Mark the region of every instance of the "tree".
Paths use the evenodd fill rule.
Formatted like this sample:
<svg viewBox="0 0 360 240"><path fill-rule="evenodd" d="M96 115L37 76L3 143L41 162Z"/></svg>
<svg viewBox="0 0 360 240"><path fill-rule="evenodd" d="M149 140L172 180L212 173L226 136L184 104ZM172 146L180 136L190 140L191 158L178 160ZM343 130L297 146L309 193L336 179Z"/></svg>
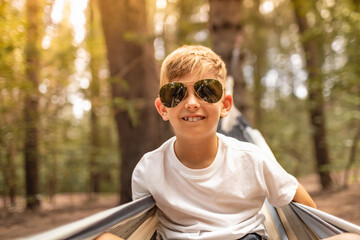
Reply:
<svg viewBox="0 0 360 240"><path fill-rule="evenodd" d="M248 111L249 107L247 96L248 96L246 85L242 70L242 62L241 53L243 49L242 43L244 38L242 30L243 25L242 20L243 20L241 12L242 8L242 0L235 0L227 1L225 5L223 0L210 0L209 3L210 7L209 18L209 27L213 43L213 48L215 52L221 56L227 67L228 75L234 77L234 104L249 121L251 118Z"/></svg>
<svg viewBox="0 0 360 240"><path fill-rule="evenodd" d="M201 7L206 3L206 1L200 0L195 1L193 0L184 0L180 1L175 1L172 9L171 10L173 15L175 11L177 17L177 23L175 26L175 34L170 31L174 31L170 26L165 27L165 31L167 27L169 32L166 35L176 41L172 42L172 44L168 44L167 48L171 53L175 47L182 46L188 44L195 44L194 42L196 33L205 29L206 29L206 22L200 21L200 19L194 19L194 15L199 13L201 11Z"/></svg>
<svg viewBox="0 0 360 240"><path fill-rule="evenodd" d="M330 168L329 170L330 160L326 139L325 114L324 108L323 87L323 78L321 70L323 62L323 57L321 37L321 31L311 32L311 29L306 18L306 14L311 10L315 11L315 3L311 1L306 1L292 0L297 24L299 25L299 30L303 37L302 45L304 50L308 74L308 108L312 130L312 135L317 169L323 189L331 189L333 184L330 174Z"/></svg>
<svg viewBox="0 0 360 240"><path fill-rule="evenodd" d="M18 57L17 53L23 52L23 47L25 43L22 30L24 25L24 20L22 11L14 8L10 2L1 2L0 7L0 32L7 32L12 31L11 36L0 40L0 90L0 160L2 180L1 188L3 193L4 209L6 210L7 197L9 197L11 205L15 205L15 200L16 194L21 186L17 178L17 156L19 147L22 143L22 137L23 127L22 123L23 95L19 90L24 77L22 57Z"/></svg>
<svg viewBox="0 0 360 240"><path fill-rule="evenodd" d="M89 26L87 40L88 50L90 54L90 59L89 66L91 74L90 93L91 104L92 106L90 114L90 121L91 135L89 163L89 174L90 196L92 196L92 193L96 193L100 191L100 185L101 173L99 167L98 158L101 145L100 140L100 126L98 114L100 101L100 82L98 74L100 67L100 62L99 51L96 50L100 48L95 45L96 41L96 15L95 10L93 5L94 1L91 0L89 3Z"/></svg>
<svg viewBox="0 0 360 240"><path fill-rule="evenodd" d="M39 169L38 165L39 160L38 143L38 123L39 119L38 112L38 98L39 70L40 68L39 63L40 53L38 47L39 46L41 21L40 14L40 4L38 0L29 0L26 2L27 18L28 22L27 29L27 39L25 52L26 60L27 89L26 91L24 111L25 131L25 144L24 149L26 184L26 191L27 209L35 209L40 207L39 192Z"/></svg>
<svg viewBox="0 0 360 240"><path fill-rule="evenodd" d="M153 102L157 94L158 84L158 69L154 58L152 42L150 41L147 23L147 16L145 0L103 0L98 2L99 4L108 57L114 111L119 140L119 145L121 149L121 172L120 176L121 184L120 195L122 204L131 200L131 186L130 184L132 172L135 166L144 153L157 147L164 139L168 137L168 125L164 125L153 106Z"/></svg>
<svg viewBox="0 0 360 240"><path fill-rule="evenodd" d="M1 127L0 128L0 144L3 149L0 149L0 166L1 166L4 183L3 191L4 195L4 208L6 211L6 196L9 196L11 205L15 207L16 201L16 192L17 188L16 179L16 168L15 159L17 152L17 147L16 142L17 138L16 133L16 129L10 126L13 124L11 123L17 120L18 116L15 106L15 111L11 111L12 114L7 113L3 112L0 122ZM0 99L8 102L10 100L0 94Z"/></svg>
<svg viewBox="0 0 360 240"><path fill-rule="evenodd" d="M329 116L329 120L337 120L337 127L329 124L331 128L328 129L337 134L331 141L331 149L334 153L333 157L334 163L345 168L344 181L346 187L356 175L356 171L351 174L352 168L358 169L360 133L360 119L358 115L360 111L360 69L359 64L360 50L358 47L360 43L360 32L359 28L360 18L360 2L356 0L336 2L332 7L334 13L331 19L328 20L334 28L332 45L330 45L332 62L336 63L336 59L340 57L348 59L343 65L334 68L329 75L337 77L333 88L330 100L331 104L332 115ZM342 151L333 151L337 148ZM347 161L343 160L348 155ZM343 41L343 45L339 45L340 42ZM346 148L348 153L344 155ZM341 136L340 140L337 136Z"/></svg>
<svg viewBox="0 0 360 240"><path fill-rule="evenodd" d="M242 28L240 20L241 12L241 0L233 0L227 1L225 5L223 0L209 0L210 7L209 18L209 26L212 39L213 43L213 48L216 53L219 54L226 64L228 72L231 74L231 64L232 54L234 47L236 39Z"/></svg>

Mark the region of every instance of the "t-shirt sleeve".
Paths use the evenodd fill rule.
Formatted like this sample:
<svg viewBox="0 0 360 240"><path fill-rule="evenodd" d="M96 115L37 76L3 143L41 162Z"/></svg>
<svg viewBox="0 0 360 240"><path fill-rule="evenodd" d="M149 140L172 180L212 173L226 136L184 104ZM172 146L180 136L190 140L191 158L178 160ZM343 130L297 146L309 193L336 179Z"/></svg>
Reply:
<svg viewBox="0 0 360 240"><path fill-rule="evenodd" d="M277 161L268 158L264 158L266 159L262 163L262 168L267 196L268 200L272 205L276 207L280 207L289 204L293 199L295 195L296 191L298 187L298 183L297 179L285 171L282 167Z"/></svg>
<svg viewBox="0 0 360 240"><path fill-rule="evenodd" d="M135 200L139 199L148 195L150 195L150 193L147 187L146 182L146 170L144 162L143 161L142 162L143 158L137 165L134 170L132 176L132 196L133 200Z"/></svg>

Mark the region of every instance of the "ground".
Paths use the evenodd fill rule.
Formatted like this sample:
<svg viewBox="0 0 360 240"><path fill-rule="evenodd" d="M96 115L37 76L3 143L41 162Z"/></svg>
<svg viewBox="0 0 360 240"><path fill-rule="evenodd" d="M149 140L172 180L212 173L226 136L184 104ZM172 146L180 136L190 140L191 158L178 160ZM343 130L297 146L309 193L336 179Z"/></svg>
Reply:
<svg viewBox="0 0 360 240"><path fill-rule="evenodd" d="M43 199L42 207L41 211L35 212L24 212L20 209L11 209L10 213L5 213L3 207L0 203L0 239L15 239L48 230L85 217L106 209L116 206L118 202L116 194L106 195L101 195L95 203L89 203L85 194L63 194L57 196L54 202L50 203L48 199ZM360 180L352 184L347 188L343 188L330 192L320 192L317 179L315 175L302 178L299 180L309 192L317 205L318 209L326 212L351 222L360 226ZM23 205L21 200L19 200L19 206Z"/></svg>

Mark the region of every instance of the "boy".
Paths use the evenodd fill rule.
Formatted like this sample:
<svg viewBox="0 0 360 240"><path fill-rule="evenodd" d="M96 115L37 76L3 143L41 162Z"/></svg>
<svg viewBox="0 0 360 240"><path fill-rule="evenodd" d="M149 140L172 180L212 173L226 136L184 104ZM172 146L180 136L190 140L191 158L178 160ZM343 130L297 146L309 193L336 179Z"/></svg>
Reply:
<svg viewBox="0 0 360 240"><path fill-rule="evenodd" d="M224 62L210 49L200 46L183 46L169 55L163 62L160 75L160 89L159 96L155 101L156 108L163 120L169 121L176 135L156 150L144 155L133 172L132 187L134 200L151 194L156 202L158 209L159 226L157 231L159 238L166 239L266 239L267 237L263 224L264 218L260 211L266 197L273 206L282 206L294 201L314 207L314 203L304 188L276 162L269 159L254 145L238 141L220 134L216 132L219 119L228 115L233 103L232 95L225 95L225 88L226 70Z"/></svg>
<svg viewBox="0 0 360 240"><path fill-rule="evenodd" d="M132 187L134 200L152 194L158 208L157 214L159 221L157 239L206 239L223 240L244 239L248 240L268 238L263 225L264 217L260 212L266 196L273 206L282 206L294 201L314 207L314 202L303 187L276 162L269 159L255 146L216 133L219 117L227 117L232 105L232 96L225 94L226 67L222 60L210 49L200 46L184 46L176 50L165 59L161 68L159 97L155 101L155 106L164 121L170 121L176 135L157 149L144 155L133 172ZM360 240L359 236L352 234L341 234L327 240ZM117 240L121 238L110 233L103 233L96 240Z"/></svg>

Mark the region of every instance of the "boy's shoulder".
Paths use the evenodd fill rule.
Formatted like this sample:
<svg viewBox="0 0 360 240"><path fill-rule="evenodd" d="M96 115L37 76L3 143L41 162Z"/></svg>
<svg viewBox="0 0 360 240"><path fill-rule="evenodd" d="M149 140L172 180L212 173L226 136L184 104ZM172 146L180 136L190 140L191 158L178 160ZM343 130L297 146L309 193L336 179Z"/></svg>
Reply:
<svg viewBox="0 0 360 240"><path fill-rule="evenodd" d="M153 158L158 159L169 151L170 151L170 148L173 144L175 140L175 137L172 137L166 141L159 147L158 148L148 152L144 154L141 160L142 161L144 161L146 159L151 159Z"/></svg>
<svg viewBox="0 0 360 240"><path fill-rule="evenodd" d="M248 142L241 141L232 137L227 136L220 133L217 133L218 136L224 145L226 147L234 151L253 152L262 152L262 151L259 147L252 143Z"/></svg>
<svg viewBox="0 0 360 240"><path fill-rule="evenodd" d="M234 159L250 160L250 162L255 163L261 164L266 163L266 164L271 162L268 157L261 148L256 145L252 143L238 140L232 137L227 136L220 134L218 134L219 138L222 142L221 144L222 144L224 150L228 156L232 156L230 157Z"/></svg>

